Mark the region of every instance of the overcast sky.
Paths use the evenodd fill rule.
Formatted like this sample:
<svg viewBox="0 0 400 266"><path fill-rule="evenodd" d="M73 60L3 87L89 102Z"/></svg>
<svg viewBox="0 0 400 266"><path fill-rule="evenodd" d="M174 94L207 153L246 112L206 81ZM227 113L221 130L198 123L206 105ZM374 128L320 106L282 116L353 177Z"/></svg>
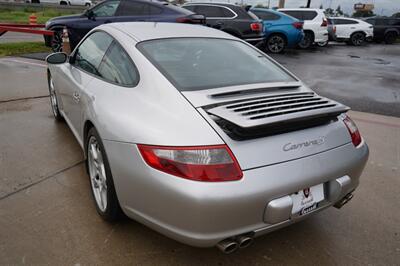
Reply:
<svg viewBox="0 0 400 266"><path fill-rule="evenodd" d="M311 0L311 7L315 7L317 8L322 4L324 8L330 7L335 9L339 5L341 5L342 9L347 13L351 15L353 11L353 5L356 3L373 3L375 6L374 12L379 15L391 15L396 12L400 12L400 0ZM286 0L286 4L285 7L298 7L306 5L307 0ZM267 6L268 0L243 0L244 3L255 4L261 3ZM241 2L241 0L212 0L214 2ZM270 0L271 4L271 7L278 5L279 0ZM210 0L191 0L194 1L209 2Z"/></svg>

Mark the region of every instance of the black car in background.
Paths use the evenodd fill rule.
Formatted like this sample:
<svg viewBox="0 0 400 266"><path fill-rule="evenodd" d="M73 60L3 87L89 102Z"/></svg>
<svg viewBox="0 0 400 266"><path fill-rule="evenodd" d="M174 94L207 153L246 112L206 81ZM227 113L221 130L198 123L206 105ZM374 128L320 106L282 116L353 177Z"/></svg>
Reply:
<svg viewBox="0 0 400 266"><path fill-rule="evenodd" d="M382 42L383 41L388 44L391 44L395 42L398 37L400 37L400 18L381 18L377 17L375 18L369 18L365 20L367 22L373 25L374 35L374 41L378 42Z"/></svg>
<svg viewBox="0 0 400 266"><path fill-rule="evenodd" d="M62 50L62 32L64 27L67 27L71 47L71 51L87 33L92 29L104 23L119 22L147 21L162 22L176 22L181 23L204 24L205 20L204 16L195 14L190 11L165 2L158 1L138 0L106 0L87 10L82 14L57 17L49 20L46 24L46 29L55 31L54 37L49 37L45 36L45 41L46 45L52 47L53 52Z"/></svg>
<svg viewBox="0 0 400 266"><path fill-rule="evenodd" d="M206 16L206 25L226 32L250 43L255 44L259 43L264 40L263 26L262 21L252 14L247 12L245 8L237 5L226 3L202 3L192 2L181 6L184 8L198 14Z"/></svg>

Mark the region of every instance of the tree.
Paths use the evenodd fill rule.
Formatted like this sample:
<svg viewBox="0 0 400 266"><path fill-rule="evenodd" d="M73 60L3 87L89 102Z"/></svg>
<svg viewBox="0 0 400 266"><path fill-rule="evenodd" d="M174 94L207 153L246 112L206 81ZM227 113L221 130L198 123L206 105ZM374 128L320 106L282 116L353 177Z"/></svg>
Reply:
<svg viewBox="0 0 400 266"><path fill-rule="evenodd" d="M339 4L338 7L336 9L336 14L334 15L339 16L343 16L344 13L343 12L341 9L341 7Z"/></svg>
<svg viewBox="0 0 400 266"><path fill-rule="evenodd" d="M353 17L357 18L362 17L369 17L376 16L373 11L367 10L369 11L358 10L354 12L352 16Z"/></svg>
<svg viewBox="0 0 400 266"><path fill-rule="evenodd" d="M398 13L395 13L391 16L395 18L400 18L400 12L396 12Z"/></svg>
<svg viewBox="0 0 400 266"><path fill-rule="evenodd" d="M334 16L334 10L331 8L327 8L325 11L326 16L330 17Z"/></svg>

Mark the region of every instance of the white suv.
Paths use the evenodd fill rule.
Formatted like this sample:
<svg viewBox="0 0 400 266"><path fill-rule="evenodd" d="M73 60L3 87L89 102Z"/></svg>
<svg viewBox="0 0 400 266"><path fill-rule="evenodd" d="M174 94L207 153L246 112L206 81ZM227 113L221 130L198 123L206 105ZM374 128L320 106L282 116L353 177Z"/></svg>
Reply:
<svg viewBox="0 0 400 266"><path fill-rule="evenodd" d="M277 11L279 11L296 18L304 22L303 29L305 34L303 40L298 44L302 48L306 48L310 47L314 43L322 43L328 41L328 32L327 28L328 24L323 9L299 8L284 8Z"/></svg>
<svg viewBox="0 0 400 266"><path fill-rule="evenodd" d="M371 40L373 37L373 26L366 22L358 19L339 17L332 17L328 19L334 26L336 29L336 41L344 41L350 44L357 46L361 45L367 40Z"/></svg>

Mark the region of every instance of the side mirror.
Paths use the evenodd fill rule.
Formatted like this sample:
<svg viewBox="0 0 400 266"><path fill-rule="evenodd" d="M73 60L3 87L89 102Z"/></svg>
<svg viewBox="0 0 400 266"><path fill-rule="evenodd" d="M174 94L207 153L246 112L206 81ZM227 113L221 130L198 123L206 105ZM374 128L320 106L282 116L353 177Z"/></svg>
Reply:
<svg viewBox="0 0 400 266"><path fill-rule="evenodd" d="M84 15L87 17L89 18L87 19L94 19L95 17L95 16L94 12L90 9L89 9L85 11Z"/></svg>
<svg viewBox="0 0 400 266"><path fill-rule="evenodd" d="M46 57L46 62L49 64L62 64L66 62L68 58L68 55L66 53L60 52L56 52L58 53L53 53Z"/></svg>

